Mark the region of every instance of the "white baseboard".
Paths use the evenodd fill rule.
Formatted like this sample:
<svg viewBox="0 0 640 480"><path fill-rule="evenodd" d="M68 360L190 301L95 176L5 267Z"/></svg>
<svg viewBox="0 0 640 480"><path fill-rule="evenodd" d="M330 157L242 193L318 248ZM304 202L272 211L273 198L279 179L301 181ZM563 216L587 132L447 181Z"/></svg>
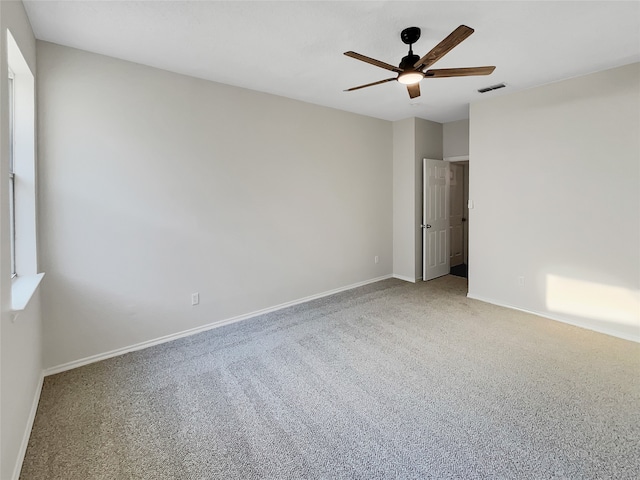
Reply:
<svg viewBox="0 0 640 480"><path fill-rule="evenodd" d="M19 478L26 453L38 406L43 386L44 378L44 372L42 372L32 403L31 409L29 413L25 430L14 468L12 479L15 480L19 480Z"/></svg>
<svg viewBox="0 0 640 480"><path fill-rule="evenodd" d="M44 376L52 375L134 351L140 350L213 329L293 306L373 283L391 278L392 274L383 276L306 297L241 315L213 322L202 326L171 334L125 347L87 357L45 369Z"/></svg>
<svg viewBox="0 0 640 480"><path fill-rule="evenodd" d="M404 276L396 274L393 274L392 277L395 278L405 281L413 283L416 283L416 279L414 278Z"/></svg>
<svg viewBox="0 0 640 480"><path fill-rule="evenodd" d="M636 336L603 327L594 326L582 323L578 321L553 315L546 312L541 312L522 308L507 304L470 293L468 293L466 297L499 306L531 314L555 321L586 329L623 339L640 343L640 336Z"/></svg>

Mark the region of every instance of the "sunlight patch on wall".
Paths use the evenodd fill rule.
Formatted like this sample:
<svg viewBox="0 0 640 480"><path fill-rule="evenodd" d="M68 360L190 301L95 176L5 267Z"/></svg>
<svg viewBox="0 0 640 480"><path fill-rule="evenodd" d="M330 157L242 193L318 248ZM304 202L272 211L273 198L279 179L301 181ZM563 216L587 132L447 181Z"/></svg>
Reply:
<svg viewBox="0 0 640 480"><path fill-rule="evenodd" d="M580 317L613 322L640 327L640 291L636 291L622 287L608 285L548 274L546 285L546 299L547 307L550 311L568 314Z"/></svg>

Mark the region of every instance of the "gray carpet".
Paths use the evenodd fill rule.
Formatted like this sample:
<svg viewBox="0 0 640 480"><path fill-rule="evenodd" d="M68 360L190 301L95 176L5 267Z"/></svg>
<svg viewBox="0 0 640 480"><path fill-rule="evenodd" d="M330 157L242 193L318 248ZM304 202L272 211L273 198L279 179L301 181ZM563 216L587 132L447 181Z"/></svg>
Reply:
<svg viewBox="0 0 640 480"><path fill-rule="evenodd" d="M21 480L154 479L481 479L637 479L640 471L640 345L465 298L466 279L451 276L413 285L389 280L46 378L22 473Z"/></svg>

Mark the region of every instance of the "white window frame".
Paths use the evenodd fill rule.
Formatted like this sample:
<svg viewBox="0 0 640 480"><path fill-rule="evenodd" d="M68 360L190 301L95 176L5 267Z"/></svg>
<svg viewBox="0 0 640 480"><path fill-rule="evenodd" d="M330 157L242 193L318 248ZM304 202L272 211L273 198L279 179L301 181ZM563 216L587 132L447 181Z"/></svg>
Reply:
<svg viewBox="0 0 640 480"><path fill-rule="evenodd" d="M13 279L16 275L16 238L15 219L16 215L15 198L15 113L15 108L14 73L10 68L8 71L8 93L9 139L9 210L10 232L10 254L11 276Z"/></svg>
<svg viewBox="0 0 640 480"><path fill-rule="evenodd" d="M44 274L38 272L37 244L36 193L36 141L35 77L10 31L6 29L6 43L7 63L12 79L2 79L2 85L6 81L11 89L10 98L11 118L10 127L10 152L12 197L10 209L11 226L11 311L18 312L26 309ZM11 319L17 318L17 313L13 313ZM9 94L5 88L4 94Z"/></svg>

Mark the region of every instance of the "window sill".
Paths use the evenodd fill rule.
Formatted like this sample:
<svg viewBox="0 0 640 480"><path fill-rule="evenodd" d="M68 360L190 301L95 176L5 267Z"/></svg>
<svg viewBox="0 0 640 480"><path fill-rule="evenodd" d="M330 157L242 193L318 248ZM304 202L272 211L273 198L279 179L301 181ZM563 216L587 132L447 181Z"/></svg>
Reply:
<svg viewBox="0 0 640 480"><path fill-rule="evenodd" d="M20 276L16 276L12 281L12 295L11 312L20 312L25 310L30 301L37 289L45 273L39 273L39 274Z"/></svg>

